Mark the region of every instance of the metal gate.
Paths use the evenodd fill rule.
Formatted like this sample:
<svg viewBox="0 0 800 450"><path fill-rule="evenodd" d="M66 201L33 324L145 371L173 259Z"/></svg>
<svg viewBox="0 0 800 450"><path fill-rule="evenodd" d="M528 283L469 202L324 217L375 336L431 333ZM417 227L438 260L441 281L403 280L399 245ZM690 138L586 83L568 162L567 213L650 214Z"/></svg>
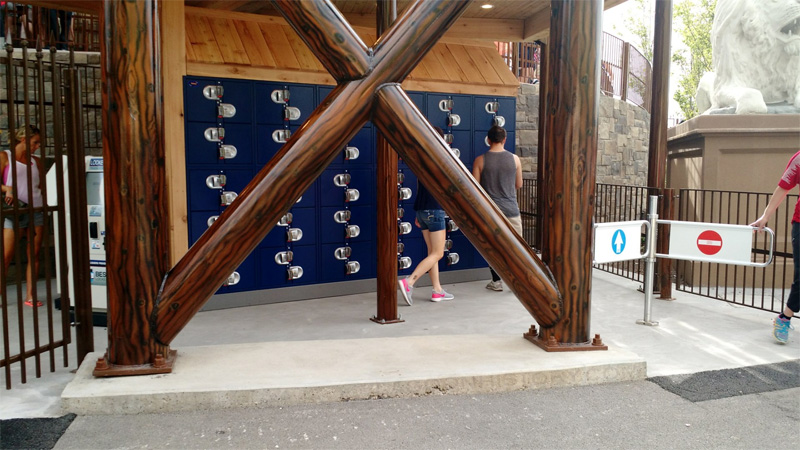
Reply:
<svg viewBox="0 0 800 450"><path fill-rule="evenodd" d="M5 255L0 270L0 329L3 346L0 360L6 389L10 389L15 382L26 383L31 371L38 379L46 368L53 373L59 363L68 368L72 356L79 361L93 349L90 288L73 282L75 299L70 298L69 279L76 275L68 267L83 267L77 262L88 259L88 232L86 226L85 178L82 171L86 142L92 142L92 135L84 127L85 118L95 116L92 120L99 122L99 109L94 115L84 106L93 103L81 94L87 78L100 85L100 68L76 67L74 52L69 53L69 63L56 62L68 54L51 49L47 54L40 48L28 49L24 40L20 48L14 49L9 45L0 54L0 146L5 151L5 166L18 168L1 174L4 191L0 220L4 225L0 251ZM21 202L19 192L34 192L34 165L24 163L31 152L39 172L42 202ZM70 355L68 346L73 340L73 327L78 355ZM68 240L74 246L71 255L66 251ZM74 231L67 236L67 219ZM41 146L38 151L34 136L40 137ZM100 107L99 90L95 104ZM68 179L69 189L64 188Z"/></svg>

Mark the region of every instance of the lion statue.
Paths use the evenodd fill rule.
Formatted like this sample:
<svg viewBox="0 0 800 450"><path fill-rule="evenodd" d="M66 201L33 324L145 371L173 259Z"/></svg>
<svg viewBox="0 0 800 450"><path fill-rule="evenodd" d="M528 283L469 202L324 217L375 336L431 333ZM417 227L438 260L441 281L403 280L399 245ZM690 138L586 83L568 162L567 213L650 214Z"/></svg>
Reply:
<svg viewBox="0 0 800 450"><path fill-rule="evenodd" d="M711 36L714 72L706 73L698 85L697 100L698 110L704 113L725 113L735 107L735 114L748 114L800 112L800 3L796 0L717 0Z"/></svg>

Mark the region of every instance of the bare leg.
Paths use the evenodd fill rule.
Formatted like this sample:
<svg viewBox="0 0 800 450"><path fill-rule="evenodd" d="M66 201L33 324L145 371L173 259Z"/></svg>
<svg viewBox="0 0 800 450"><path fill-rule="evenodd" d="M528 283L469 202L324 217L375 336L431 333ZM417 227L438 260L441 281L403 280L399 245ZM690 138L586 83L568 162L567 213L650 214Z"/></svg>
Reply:
<svg viewBox="0 0 800 450"><path fill-rule="evenodd" d="M422 230L423 235L429 255L433 252L435 252L436 244L432 243L432 240L437 238L439 234L444 238L446 233L443 230L431 233L429 230ZM433 291L440 292L443 290L440 283L439 277L438 260L428 271L432 283ZM441 241L442 254L443 256L444 243L444 239Z"/></svg>
<svg viewBox="0 0 800 450"><path fill-rule="evenodd" d="M445 230L441 230L433 233L423 229L423 237L426 233L430 236L426 240L426 245L430 239L428 247L428 256L419 263L413 272L408 278L409 285L413 286L416 281L423 275L429 271L431 271L432 282L434 275L433 269L435 266L435 284L439 284L438 289L442 289L438 279L438 268L437 263L444 255Z"/></svg>
<svg viewBox="0 0 800 450"><path fill-rule="evenodd" d="M31 255L30 246L26 245L28 250L27 285L27 291L26 300L34 300L33 291L33 287L36 282L34 278L34 273L38 278L38 273L39 253L43 236L43 226L37 226L33 228L28 227L28 239L32 238L30 233L34 233L34 250L33 255Z"/></svg>
<svg viewBox="0 0 800 450"><path fill-rule="evenodd" d="M7 270L14 255L14 244L15 246L14 237L14 229L4 228L3 231L4 268Z"/></svg>

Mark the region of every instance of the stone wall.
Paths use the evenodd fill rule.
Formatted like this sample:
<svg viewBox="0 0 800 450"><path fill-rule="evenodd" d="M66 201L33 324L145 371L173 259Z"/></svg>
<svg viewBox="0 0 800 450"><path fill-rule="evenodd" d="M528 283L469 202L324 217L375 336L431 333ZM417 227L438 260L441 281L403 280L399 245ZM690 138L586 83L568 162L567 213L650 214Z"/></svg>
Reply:
<svg viewBox="0 0 800 450"><path fill-rule="evenodd" d="M634 186L646 186L647 176L650 114L642 108L609 96L601 95L599 108L598 131L598 149L596 175L598 183L615 184ZM516 132L516 151L522 161L524 177L535 179L537 169L539 113L539 84L520 84L517 101Z"/></svg>

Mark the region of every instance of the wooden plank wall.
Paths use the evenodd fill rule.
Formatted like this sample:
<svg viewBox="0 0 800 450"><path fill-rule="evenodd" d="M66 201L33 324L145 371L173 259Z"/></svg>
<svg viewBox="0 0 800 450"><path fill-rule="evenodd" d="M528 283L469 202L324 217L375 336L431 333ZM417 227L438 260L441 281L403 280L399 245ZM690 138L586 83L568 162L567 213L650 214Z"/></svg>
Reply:
<svg viewBox="0 0 800 450"><path fill-rule="evenodd" d="M279 17L186 7L186 51L187 73L191 75L254 79L315 84L334 84L334 80L286 22ZM485 95L516 96L518 81L506 66L491 42L442 39L402 85L406 90L430 91ZM354 27L366 44L371 46L376 38L374 29Z"/></svg>

